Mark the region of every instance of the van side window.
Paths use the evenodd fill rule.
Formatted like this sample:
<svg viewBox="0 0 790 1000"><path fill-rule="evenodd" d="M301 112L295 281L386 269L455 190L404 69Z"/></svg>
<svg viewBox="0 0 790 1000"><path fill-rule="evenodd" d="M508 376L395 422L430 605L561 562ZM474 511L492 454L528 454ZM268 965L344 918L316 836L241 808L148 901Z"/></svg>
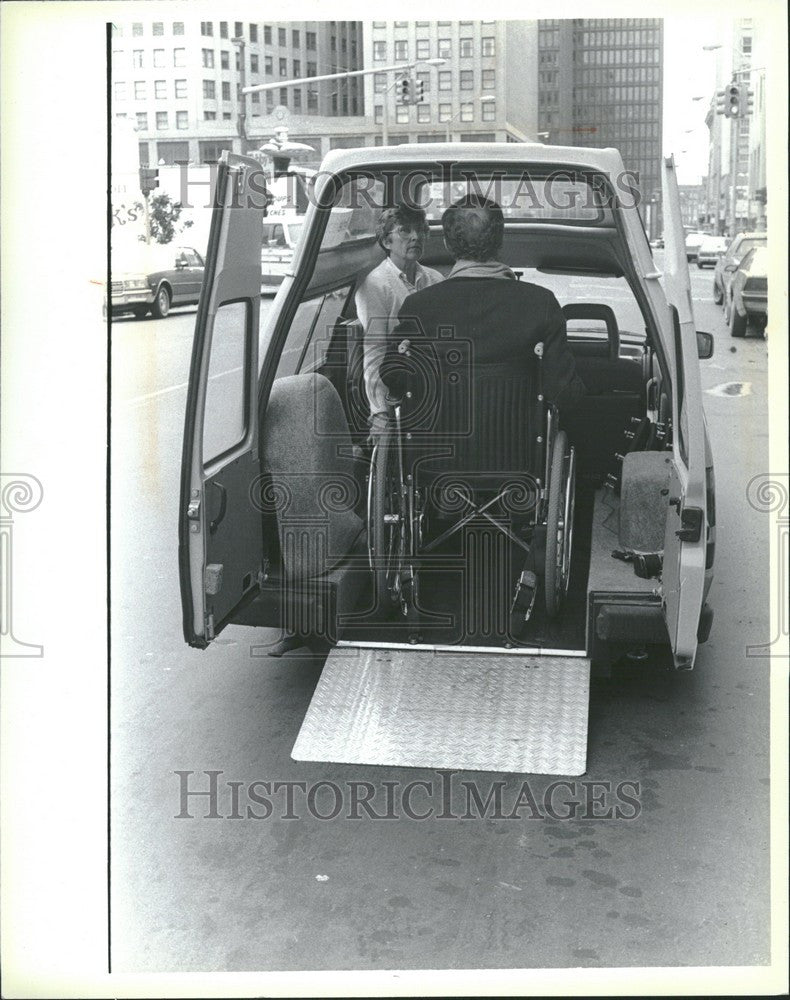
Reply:
<svg viewBox="0 0 790 1000"><path fill-rule="evenodd" d="M340 318L352 286L348 285L302 302L296 310L275 375L276 379L317 369L323 364L326 358L335 325Z"/></svg>

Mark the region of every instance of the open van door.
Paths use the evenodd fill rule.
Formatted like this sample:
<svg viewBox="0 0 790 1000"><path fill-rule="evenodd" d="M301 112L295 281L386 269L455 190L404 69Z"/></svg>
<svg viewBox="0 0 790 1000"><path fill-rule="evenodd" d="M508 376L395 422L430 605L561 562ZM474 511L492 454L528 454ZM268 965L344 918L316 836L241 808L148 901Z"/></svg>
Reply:
<svg viewBox="0 0 790 1000"><path fill-rule="evenodd" d="M705 581L706 539L707 533L705 435L697 341L677 181L674 160L670 157L663 160L662 175L665 245L665 285L672 327L672 392L673 460L669 491L662 578L662 603L676 668L692 669L694 662Z"/></svg>
<svg viewBox="0 0 790 1000"><path fill-rule="evenodd" d="M267 194L261 164L250 158L224 152L219 165L203 286L198 309L188 389L182 459L179 522L179 564L184 636L189 644L204 649L241 607L257 595L263 566L264 543L262 514L251 498L259 469L257 384L261 272L260 265L262 222L266 210Z"/></svg>

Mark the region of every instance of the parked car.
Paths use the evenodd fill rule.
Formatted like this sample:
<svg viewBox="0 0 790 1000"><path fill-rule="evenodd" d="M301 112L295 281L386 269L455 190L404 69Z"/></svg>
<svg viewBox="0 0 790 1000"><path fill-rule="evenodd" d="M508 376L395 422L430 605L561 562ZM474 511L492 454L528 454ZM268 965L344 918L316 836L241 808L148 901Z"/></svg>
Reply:
<svg viewBox="0 0 790 1000"><path fill-rule="evenodd" d="M701 269L707 266L714 267L719 258L723 255L727 248L728 243L726 237L708 236L702 242L699 247L697 254L697 267Z"/></svg>
<svg viewBox="0 0 790 1000"><path fill-rule="evenodd" d="M722 256L715 265L713 280L713 301L717 304L724 304L729 290L729 283L732 274L739 264L741 260L752 247L767 245L767 232L752 232L750 233L740 233L735 236ZM730 267L734 264L735 268Z"/></svg>
<svg viewBox="0 0 790 1000"><path fill-rule="evenodd" d="M332 150L324 160L291 266L261 324L258 266L265 213L259 193L264 174L257 160L225 151L219 165L207 266L213 282L198 313L187 397L178 522L184 641L206 649L229 624L280 629L284 639L356 647L381 646L398 658L450 647L459 664L494 653L583 657L604 671L629 653L635 663L649 650L663 650L677 669L689 669L713 622L707 598L712 580L715 534L713 465L703 410L699 359L711 356L714 338L695 329L675 167L671 158L663 160L665 226L672 231L666 281L656 270L637 206L616 196L625 165L617 150L530 144L458 143ZM557 414L538 391L541 350L530 395L489 388L489 412L456 399L453 419L488 420L494 444L477 452L512 493L512 479L527 476L538 488L521 496L518 554L531 545L546 592L539 631L510 633L511 594L491 586L484 590L503 612L478 622L471 617L483 592L464 604L465 562L422 564L410 563L467 504L466 486L435 492L404 475L399 456L416 446L446 448L430 420L412 445L403 435L395 409L384 437L369 455L362 338L353 300L356 287L385 256L374 235L381 210L408 197L423 205L452 182L468 193L484 191L507 210L500 258L524 280L553 290L569 322L569 344L588 393L577 406ZM479 391L474 360L450 328L436 328L437 348L452 369L434 396ZM439 218L431 219L421 262L446 274L452 267ZM508 536L508 504L485 507L485 525ZM566 588L573 565L581 575L578 586ZM574 533L585 555L577 557L571 543ZM432 378L432 362L415 373Z"/></svg>
<svg viewBox="0 0 790 1000"><path fill-rule="evenodd" d="M261 279L262 291L276 290L289 270L292 263L294 254L304 223L304 215L284 214L285 215L267 217L263 224L263 230L261 256Z"/></svg>
<svg viewBox="0 0 790 1000"><path fill-rule="evenodd" d="M765 331L767 323L767 283L768 251L766 246L757 246L748 251L736 268L733 263L732 268L727 301L725 305L725 318L729 326L731 337L744 337L750 324L761 332Z"/></svg>
<svg viewBox="0 0 790 1000"><path fill-rule="evenodd" d="M687 234L685 240L686 256L687 262L696 261L699 248L702 243L706 238L707 234L698 232L692 232Z"/></svg>
<svg viewBox="0 0 790 1000"><path fill-rule="evenodd" d="M130 313L140 320L150 313L156 318L166 318L172 306L195 304L199 299L204 277L205 263L201 255L192 247L161 245L148 245L141 243L137 247L127 248L111 257L111 308L113 316Z"/></svg>

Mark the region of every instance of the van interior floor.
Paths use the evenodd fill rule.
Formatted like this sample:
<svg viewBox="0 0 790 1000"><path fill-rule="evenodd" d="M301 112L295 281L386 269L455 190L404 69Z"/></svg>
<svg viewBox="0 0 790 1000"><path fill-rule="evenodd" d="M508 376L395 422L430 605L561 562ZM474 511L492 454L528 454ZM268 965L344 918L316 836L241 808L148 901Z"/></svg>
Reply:
<svg viewBox="0 0 790 1000"><path fill-rule="evenodd" d="M529 649L558 650L584 650L587 608L587 588L590 565L592 525L596 484L577 479L571 570L568 593L560 614L552 620L546 613L542 582L539 586L531 618L516 636L510 632L510 610L517 580L524 566L524 551L487 523L471 523L427 558L419 572L419 620L416 628L393 607L376 609L371 603L372 593L365 594L342 632L343 641L401 643L417 640L422 645L498 646L512 645Z"/></svg>

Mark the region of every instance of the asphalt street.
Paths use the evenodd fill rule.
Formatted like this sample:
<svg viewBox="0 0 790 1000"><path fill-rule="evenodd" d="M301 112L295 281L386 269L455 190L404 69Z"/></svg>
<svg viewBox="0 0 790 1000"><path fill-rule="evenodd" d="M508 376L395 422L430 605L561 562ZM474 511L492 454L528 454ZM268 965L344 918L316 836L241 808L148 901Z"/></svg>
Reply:
<svg viewBox="0 0 790 1000"><path fill-rule="evenodd" d="M717 468L717 574L709 599L715 611L713 630L690 675L638 674L593 684L586 782L603 781L609 793L583 786L554 790L554 817L543 806L551 778L527 776L538 810L512 819L466 818L459 784L447 819L412 819L401 808L392 819L319 819L332 800L317 798L312 813L297 788L290 820L283 787L266 818L247 818L252 782L369 782L383 796L383 782L442 781L435 771L296 763L289 756L321 670L319 660L262 657L255 648L266 636L238 626L226 629L206 652L190 649L182 641L177 559L177 508L184 409L195 309L177 310L162 321L123 319L113 324L111 779L111 934L114 971L159 971L757 965L769 960L769 661L751 649L769 641L768 516L746 498L749 481L768 471L766 378L770 336L732 340L710 295L711 272L691 269L697 326L715 334L715 355L701 364L705 407ZM612 792L626 781L636 802L626 816L604 816ZM216 817L209 796L181 799L182 790L210 790L208 771L218 772ZM512 807L527 775L506 775L501 795ZM475 779L484 797L497 775L455 775L453 781ZM415 811L424 810L428 797L424 786L414 797ZM604 807L590 809L588 795L604 795Z"/></svg>

